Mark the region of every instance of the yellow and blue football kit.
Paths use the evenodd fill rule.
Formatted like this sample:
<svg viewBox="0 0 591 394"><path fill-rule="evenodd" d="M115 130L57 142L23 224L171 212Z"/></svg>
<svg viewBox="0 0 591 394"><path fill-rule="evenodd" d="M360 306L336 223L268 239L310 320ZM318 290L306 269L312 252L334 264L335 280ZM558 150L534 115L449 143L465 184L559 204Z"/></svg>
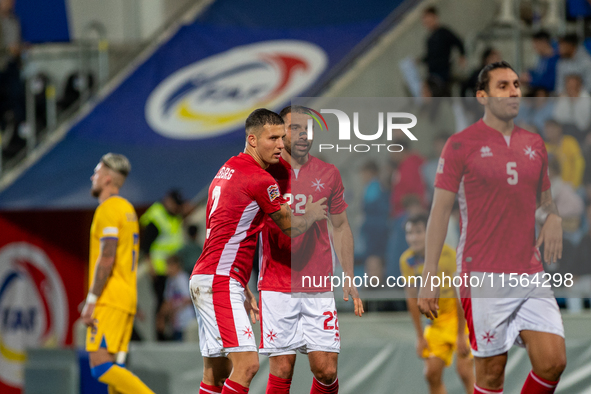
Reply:
<svg viewBox="0 0 591 394"><path fill-rule="evenodd" d="M453 278L456 271L456 252L449 246L444 244L438 266L438 275L442 280L442 285L440 291L438 317L433 320L431 324L425 327L423 335L428 344L428 349L423 350L423 358L436 357L442 359L447 367L451 365L457 345L458 323L458 306L456 293L449 280L443 281L443 275ZM400 259L400 268L403 275L409 284L409 277L421 276L424 268L424 258L416 256L412 250L408 249L402 255ZM466 325L466 333L468 333L468 329Z"/></svg>
<svg viewBox="0 0 591 394"><path fill-rule="evenodd" d="M90 247L89 285L93 283L95 268L100 251L101 240L110 239L117 239L117 247L115 260L110 277L97 301L93 316L95 323L96 329L87 328L86 350L90 352L95 351L104 346L110 353L127 352L129 340L130 340L137 301L137 262L139 250L139 229L137 216L133 207L126 199L118 196L112 196L99 205L95 212L91 228Z"/></svg>

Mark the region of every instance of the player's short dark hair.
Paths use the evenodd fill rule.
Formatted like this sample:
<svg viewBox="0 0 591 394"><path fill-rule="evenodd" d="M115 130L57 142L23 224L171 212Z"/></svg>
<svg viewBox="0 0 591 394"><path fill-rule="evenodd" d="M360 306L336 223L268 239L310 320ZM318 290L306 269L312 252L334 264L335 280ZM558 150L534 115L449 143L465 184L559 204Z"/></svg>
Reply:
<svg viewBox="0 0 591 394"><path fill-rule="evenodd" d="M303 106L297 105L289 105L282 109L280 113L279 114L283 120L284 120L288 113L289 114L293 112L294 113L304 114L309 115L311 111L310 110L309 108Z"/></svg>
<svg viewBox="0 0 591 394"><path fill-rule="evenodd" d="M425 8L423 12L423 15L427 15L430 14L436 16L438 16L439 12L437 8L438 7L432 6L428 6L430 7Z"/></svg>
<svg viewBox="0 0 591 394"><path fill-rule="evenodd" d="M545 41L550 42L551 38L550 34L545 30L540 30L538 31L532 35L532 39L535 40L541 40Z"/></svg>
<svg viewBox="0 0 591 394"><path fill-rule="evenodd" d="M177 205L181 205L184 203L184 199L180 190L176 189L170 189L166 194L166 196L172 199Z"/></svg>
<svg viewBox="0 0 591 394"><path fill-rule="evenodd" d="M488 93L489 91L490 76L490 72L497 69L509 69L515 72L515 71L509 63L505 61L498 62L492 63L483 67L478 76L478 80L476 86L476 91L483 90Z"/></svg>
<svg viewBox="0 0 591 394"><path fill-rule="evenodd" d="M578 46L579 42L579 38L578 38L577 34L571 33L563 35L559 38L559 42L562 42L573 45L574 46Z"/></svg>
<svg viewBox="0 0 591 394"><path fill-rule="evenodd" d="M251 134L258 134L262 128L266 125L283 125L284 122L281 116L274 112L264 108L260 108L253 111L247 118L245 123L246 137Z"/></svg>
<svg viewBox="0 0 591 394"><path fill-rule="evenodd" d="M414 225L422 223L425 227L426 228L428 220L428 214L424 213L416 213L418 214L411 215L407 220L405 224L405 228L408 223L409 223Z"/></svg>

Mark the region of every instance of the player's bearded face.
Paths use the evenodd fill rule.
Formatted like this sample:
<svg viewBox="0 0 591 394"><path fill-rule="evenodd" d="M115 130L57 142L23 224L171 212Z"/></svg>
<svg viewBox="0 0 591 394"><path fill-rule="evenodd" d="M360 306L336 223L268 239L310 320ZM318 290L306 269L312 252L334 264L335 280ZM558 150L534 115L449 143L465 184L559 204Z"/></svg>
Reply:
<svg viewBox="0 0 591 394"><path fill-rule="evenodd" d="M284 148L284 142L285 130L283 125L265 125L260 135L257 139L257 144L256 149L263 161L269 164L273 164L278 163L281 155L281 152Z"/></svg>
<svg viewBox="0 0 591 394"><path fill-rule="evenodd" d="M522 97L519 79L516 73L510 69L495 69L490 72L489 90L487 93L487 101L486 106L495 117L504 121L508 121L513 119L518 115L521 95Z"/></svg>
<svg viewBox="0 0 591 394"><path fill-rule="evenodd" d="M99 163L95 168L94 172L90 179L92 180L91 194L94 198L99 197L103 189L103 180L106 172L102 163Z"/></svg>
<svg viewBox="0 0 591 394"><path fill-rule="evenodd" d="M304 114L294 113L290 119L291 125L291 131L290 154L295 158L305 157L309 152L311 148L313 140L308 139L308 132L307 128L308 124L308 119L312 118Z"/></svg>

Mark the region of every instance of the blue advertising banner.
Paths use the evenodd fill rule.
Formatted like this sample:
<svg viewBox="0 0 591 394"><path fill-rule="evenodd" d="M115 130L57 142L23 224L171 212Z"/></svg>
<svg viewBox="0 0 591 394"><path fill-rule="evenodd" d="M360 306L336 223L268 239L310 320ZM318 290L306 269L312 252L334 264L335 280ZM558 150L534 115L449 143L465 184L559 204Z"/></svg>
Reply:
<svg viewBox="0 0 591 394"><path fill-rule="evenodd" d="M244 21L228 23L226 7L240 2L219 0L195 23L182 27L110 94L97 104L88 115L72 126L65 138L11 185L0 193L0 209L44 209L87 208L96 206L96 201L89 195L90 177L101 156L107 152L124 153L131 161L132 171L121 193L136 205L147 205L160 198L171 187L180 188L186 196L194 195L207 186L221 165L230 157L244 150L244 120L253 109L264 107L278 111L295 97L304 95L378 25L399 2L381 2L381 17L367 12L358 14L362 20L358 21L349 12L342 15L346 23L329 23L331 15L326 16L324 24L316 14L302 26L296 19L290 26L281 7L261 10L263 3L255 1L240 14ZM273 20L274 14L281 15L286 26L263 27L264 20ZM313 1L297 3L309 14L314 13Z"/></svg>

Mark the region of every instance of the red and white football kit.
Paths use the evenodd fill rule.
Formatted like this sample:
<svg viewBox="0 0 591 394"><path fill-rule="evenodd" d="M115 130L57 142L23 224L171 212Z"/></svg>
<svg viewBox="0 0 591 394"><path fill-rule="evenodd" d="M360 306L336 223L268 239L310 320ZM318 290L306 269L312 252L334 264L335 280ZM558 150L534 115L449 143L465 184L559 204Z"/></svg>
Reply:
<svg viewBox="0 0 591 394"><path fill-rule="evenodd" d="M191 295L196 312L199 326L199 336L201 352L204 357L215 357L226 356L229 352L252 351L257 350L249 319L244 306L245 297L244 290L251 274L256 245L257 237L263 226L264 215L278 211L283 200L280 195L278 186L274 179L249 155L241 153L227 161L219 171L210 185L206 213L206 239L203 251L193 270L190 282Z"/></svg>
<svg viewBox="0 0 591 394"><path fill-rule="evenodd" d="M470 332L470 339L474 357L486 357L505 353L513 344L522 345L518 332L525 330L548 332L564 336L562 320L551 289L541 287L539 283L513 290L509 285L509 273L524 274L530 279L543 271L540 254L535 245L535 213L538 194L551 188L547 170L548 160L544 143L541 137L518 127L514 128L509 139L487 125L481 120L449 138L442 152L435 181L435 187L457 193L460 208L461 232L457 253L458 272L485 278L483 286L462 287L462 301ZM506 275L505 282L501 281L500 275ZM493 273L494 283L490 278L489 273Z"/></svg>
<svg viewBox="0 0 591 394"><path fill-rule="evenodd" d="M327 220L318 221L305 233L292 239L284 235L272 220L267 219L260 236L259 253L260 272L259 276L261 337L260 353L269 355L292 354L297 350L303 353L315 351L340 352L340 339L334 295L330 291L330 280L326 287L322 278L332 275L336 258L332 243ZM308 161L298 170L292 169L289 163L281 158L280 162L268 168L269 173L276 179L284 198L290 205L295 216L303 215L307 198L310 194L315 202L326 196L329 214L340 214L348 208L344 200L344 190L340 174L337 168L310 155Z"/></svg>

